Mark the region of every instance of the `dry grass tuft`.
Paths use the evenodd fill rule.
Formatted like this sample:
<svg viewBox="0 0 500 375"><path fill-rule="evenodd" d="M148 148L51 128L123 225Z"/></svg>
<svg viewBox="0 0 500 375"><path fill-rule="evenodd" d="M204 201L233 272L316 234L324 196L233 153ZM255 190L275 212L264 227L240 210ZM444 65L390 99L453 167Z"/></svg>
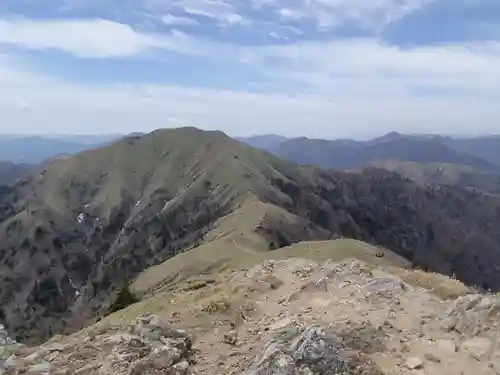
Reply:
<svg viewBox="0 0 500 375"><path fill-rule="evenodd" d="M411 285L429 290L442 299L453 299L472 293L471 289L459 281L437 273L429 273L419 270L404 270L393 267L390 271L394 274L398 276L404 281Z"/></svg>
<svg viewBox="0 0 500 375"><path fill-rule="evenodd" d="M219 294L215 295L207 301L207 302L201 309L201 311L211 314L222 313L226 312L230 309L231 305L230 299L224 292Z"/></svg>
<svg viewBox="0 0 500 375"><path fill-rule="evenodd" d="M274 290L278 289L283 285L283 281L277 277L271 274L266 274L261 280L269 284L270 288Z"/></svg>

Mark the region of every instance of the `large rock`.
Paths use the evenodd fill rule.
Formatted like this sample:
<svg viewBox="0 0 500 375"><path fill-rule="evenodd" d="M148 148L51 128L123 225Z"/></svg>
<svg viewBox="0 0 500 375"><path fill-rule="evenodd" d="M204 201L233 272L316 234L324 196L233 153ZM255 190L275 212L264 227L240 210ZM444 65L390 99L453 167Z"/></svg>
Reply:
<svg viewBox="0 0 500 375"><path fill-rule="evenodd" d="M441 318L441 327L449 331L453 330L465 335L475 335L479 333L489 318L500 315L500 296L486 295L477 295L467 295L459 298L452 302Z"/></svg>
<svg viewBox="0 0 500 375"><path fill-rule="evenodd" d="M367 298L380 297L389 299L393 299L398 297L402 295L407 287L404 284L400 279L394 278L378 278L369 282L365 287L365 291Z"/></svg>
<svg viewBox="0 0 500 375"><path fill-rule="evenodd" d="M334 329L318 324L302 329L295 327L279 330L264 345L259 352L240 374L243 375L341 375L358 374L362 366L350 356L346 354L348 349L343 338L336 335ZM378 370L373 366L371 373L366 367L362 370L364 374L379 374Z"/></svg>
<svg viewBox="0 0 500 375"><path fill-rule="evenodd" d="M192 340L185 331L173 328L154 315L145 315L139 317L135 323L129 330L129 334L118 335L115 339L118 343L113 351L105 360L105 365L111 370L117 365L117 361L124 360L128 360L128 364L130 375L138 375L155 374L160 371L164 374L189 374L189 364L192 347ZM112 374L121 372L108 372Z"/></svg>
<svg viewBox="0 0 500 375"><path fill-rule="evenodd" d="M67 344L57 344L51 343L41 346L34 353L26 349L26 355L12 355L4 361L0 374L11 375L25 374L32 375L50 374L59 375L73 374L82 375L151 375L155 374L172 375L189 375L192 361L192 340L185 331L173 328L154 315L145 315L139 317L133 325L126 331L121 331L113 333L109 331L95 335L78 337L74 339L67 338Z"/></svg>
<svg viewBox="0 0 500 375"><path fill-rule="evenodd" d="M0 346L3 346L16 344L15 340L11 339L8 334L5 328L1 323L0 326Z"/></svg>
<svg viewBox="0 0 500 375"><path fill-rule="evenodd" d="M23 345L17 343L14 339L10 338L4 326L0 324L0 374L3 374L15 365L19 361L12 355L18 351Z"/></svg>

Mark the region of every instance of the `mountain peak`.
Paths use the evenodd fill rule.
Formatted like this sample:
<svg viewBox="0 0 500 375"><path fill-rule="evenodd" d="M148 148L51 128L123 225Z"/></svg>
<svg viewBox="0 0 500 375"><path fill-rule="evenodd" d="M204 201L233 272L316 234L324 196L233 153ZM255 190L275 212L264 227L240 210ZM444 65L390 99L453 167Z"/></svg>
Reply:
<svg viewBox="0 0 500 375"><path fill-rule="evenodd" d="M375 138L369 142L371 143L375 143L391 141L404 138L406 136L405 135L401 133L396 131L392 131L380 137Z"/></svg>

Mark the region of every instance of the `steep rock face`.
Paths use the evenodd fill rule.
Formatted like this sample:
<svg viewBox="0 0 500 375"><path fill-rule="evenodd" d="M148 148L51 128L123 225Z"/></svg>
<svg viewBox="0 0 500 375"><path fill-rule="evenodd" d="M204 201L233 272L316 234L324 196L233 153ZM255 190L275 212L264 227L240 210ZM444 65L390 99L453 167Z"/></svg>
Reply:
<svg viewBox="0 0 500 375"><path fill-rule="evenodd" d="M39 329L39 319L47 319L43 334L50 334L62 328L61 324L71 308L77 308L76 318L89 318L96 312L100 304L120 281L132 277L151 265L162 262L200 240L216 220L227 212L228 207L222 206L211 197L208 190L199 189L192 197L183 199L181 204L163 210L169 197L160 195L150 200L147 207L139 208L132 202L125 200L111 211L109 218L101 218L82 207L82 213L78 213L72 218L61 217L52 211L47 210L46 214L24 212L10 220L6 226L7 235L2 242L1 258L4 265L0 283L3 303L2 308L9 323L21 321L27 332ZM20 294L26 299L20 303L13 297ZM17 237L25 238L20 244Z"/></svg>

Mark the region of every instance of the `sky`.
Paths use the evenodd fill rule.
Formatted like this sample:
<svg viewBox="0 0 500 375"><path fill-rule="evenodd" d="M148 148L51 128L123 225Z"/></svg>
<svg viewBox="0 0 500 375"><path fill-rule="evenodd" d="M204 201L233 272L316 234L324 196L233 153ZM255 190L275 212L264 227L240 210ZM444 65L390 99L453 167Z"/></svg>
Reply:
<svg viewBox="0 0 500 375"><path fill-rule="evenodd" d="M271 133L330 138L365 138L389 132L467 134L500 133L500 2L496 0L86 0L1 0L0 5L0 133L44 133L91 134L145 132L164 127L194 126L206 129L219 129L236 136Z"/></svg>

